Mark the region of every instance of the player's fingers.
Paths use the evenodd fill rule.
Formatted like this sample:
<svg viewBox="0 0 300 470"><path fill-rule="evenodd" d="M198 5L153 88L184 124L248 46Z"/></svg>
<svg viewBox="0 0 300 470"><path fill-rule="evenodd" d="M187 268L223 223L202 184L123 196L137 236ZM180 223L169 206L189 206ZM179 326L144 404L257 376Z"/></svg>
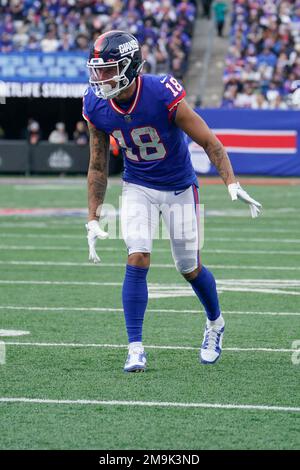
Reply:
<svg viewBox="0 0 300 470"><path fill-rule="evenodd" d="M89 258L89 260L95 263L100 263L100 259L96 252L96 251L94 247L90 247Z"/></svg>
<svg viewBox="0 0 300 470"><path fill-rule="evenodd" d="M260 213L260 209L256 206L254 204L250 204L250 209L252 218L254 218L258 217Z"/></svg>
<svg viewBox="0 0 300 470"><path fill-rule="evenodd" d="M97 238L102 239L107 239L108 237L108 233L100 229L98 233L97 234Z"/></svg>

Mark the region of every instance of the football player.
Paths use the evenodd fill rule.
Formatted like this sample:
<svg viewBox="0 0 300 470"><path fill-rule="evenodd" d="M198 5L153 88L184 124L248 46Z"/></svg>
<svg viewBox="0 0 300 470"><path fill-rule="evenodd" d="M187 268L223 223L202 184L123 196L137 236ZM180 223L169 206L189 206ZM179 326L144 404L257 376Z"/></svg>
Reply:
<svg viewBox="0 0 300 470"><path fill-rule="evenodd" d="M106 191L109 149L109 136L113 135L122 150L125 168L123 178L121 221L123 237L129 253L122 293L122 298L129 345L129 349L124 371L129 372L144 371L146 367L146 356L142 343L142 326L148 298L147 280L153 237L161 215L169 231L173 258L177 269L190 284L204 307L207 317L203 342L200 349L200 361L205 364L215 363L220 357L225 323L220 309L214 276L200 261L198 231L198 183L191 161L185 134L205 149L210 160L216 167L228 190L232 200L240 199L249 204L253 218L260 213L261 205L247 194L237 182L225 149L206 124L189 106L185 99L185 91L180 83L170 75L158 76L141 74L143 64L140 45L133 35L121 31L110 31L99 36L92 47L87 64L90 74L89 86L83 99L83 115L87 121L90 133L90 161L88 173L88 192L89 220L87 225L90 261L100 262L95 249L97 239L106 238L107 234L100 227L98 222Z"/></svg>

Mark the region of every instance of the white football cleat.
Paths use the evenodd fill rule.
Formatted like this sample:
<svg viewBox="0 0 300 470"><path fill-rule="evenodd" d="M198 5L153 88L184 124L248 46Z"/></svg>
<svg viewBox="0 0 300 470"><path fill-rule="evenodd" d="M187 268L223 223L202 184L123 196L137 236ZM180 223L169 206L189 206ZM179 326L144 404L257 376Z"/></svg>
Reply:
<svg viewBox="0 0 300 470"><path fill-rule="evenodd" d="M222 341L225 327L225 323L224 319L221 314L215 321L211 321L207 319L206 326L204 333L203 343L202 343L200 351L200 362L204 364L214 364L219 358L221 354L222 348Z"/></svg>
<svg viewBox="0 0 300 470"><path fill-rule="evenodd" d="M144 349L145 348L136 346L131 348L129 345L129 350L126 362L125 361L124 372L144 372L146 368L146 352L145 354Z"/></svg>

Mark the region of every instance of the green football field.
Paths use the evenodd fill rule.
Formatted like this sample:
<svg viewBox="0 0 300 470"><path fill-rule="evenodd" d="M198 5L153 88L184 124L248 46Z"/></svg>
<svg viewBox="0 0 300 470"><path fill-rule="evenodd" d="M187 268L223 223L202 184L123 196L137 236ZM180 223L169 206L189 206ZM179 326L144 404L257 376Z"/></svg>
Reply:
<svg viewBox="0 0 300 470"><path fill-rule="evenodd" d="M122 283L126 261L126 251L122 240L109 239L97 242L102 265L88 264L84 215L78 210L86 207L85 180L33 180L33 184L25 184L23 180L15 179L0 185L0 251L0 374L0 449L300 449L300 437L300 185L275 186L269 185L246 186L250 194L264 205L264 216L253 221L246 205L230 202L225 186L205 185L200 189L200 198L205 207L203 261L215 274L226 324L222 357L214 366L202 366L198 360L198 350L202 340L205 318L203 310L190 287L174 269L168 240L155 240L148 280L150 297L144 323L144 343L148 356L148 368L145 374L124 374L123 368L127 353L126 338L121 299ZM9 215L2 209L59 208L79 209L69 213ZM110 181L106 202L117 207L121 188L117 181Z"/></svg>

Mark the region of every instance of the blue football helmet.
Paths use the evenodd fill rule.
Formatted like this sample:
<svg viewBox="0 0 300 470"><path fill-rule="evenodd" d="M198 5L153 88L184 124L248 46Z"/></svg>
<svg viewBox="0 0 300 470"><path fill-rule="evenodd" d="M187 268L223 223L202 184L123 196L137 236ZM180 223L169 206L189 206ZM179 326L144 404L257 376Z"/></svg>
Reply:
<svg viewBox="0 0 300 470"><path fill-rule="evenodd" d="M93 91L97 97L108 99L114 98L131 85L142 69L143 63L140 45L135 37L128 33L120 31L110 31L99 36L91 48L87 66L90 72L90 77L89 82Z"/></svg>

